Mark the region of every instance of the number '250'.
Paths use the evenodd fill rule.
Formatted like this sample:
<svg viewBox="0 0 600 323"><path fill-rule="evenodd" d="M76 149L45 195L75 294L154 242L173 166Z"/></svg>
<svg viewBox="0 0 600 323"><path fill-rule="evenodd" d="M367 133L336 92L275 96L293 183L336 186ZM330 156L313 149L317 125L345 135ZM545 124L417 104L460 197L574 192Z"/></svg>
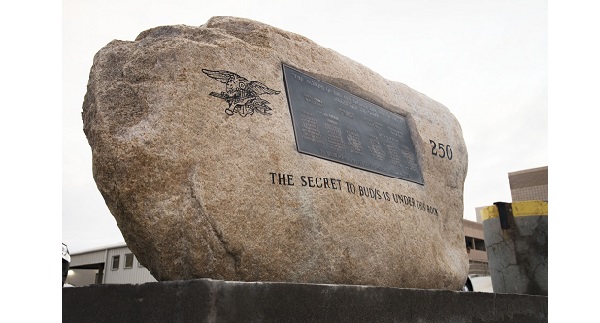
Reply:
<svg viewBox="0 0 600 323"><path fill-rule="evenodd" d="M445 157L449 160L453 159L452 158L452 150L450 146L451 145L445 145L442 143L436 143L435 141L431 140L430 139L430 143L432 147L432 155L438 156L441 158L445 158Z"/></svg>

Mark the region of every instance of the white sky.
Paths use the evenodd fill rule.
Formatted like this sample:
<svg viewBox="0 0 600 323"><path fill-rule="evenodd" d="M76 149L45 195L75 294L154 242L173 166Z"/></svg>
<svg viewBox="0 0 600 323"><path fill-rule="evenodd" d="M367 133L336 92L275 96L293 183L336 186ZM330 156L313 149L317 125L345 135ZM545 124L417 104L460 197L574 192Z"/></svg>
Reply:
<svg viewBox="0 0 600 323"><path fill-rule="evenodd" d="M60 308L60 295L47 296L38 289L45 283L58 289L58 267L47 266L57 260L59 239L75 251L124 241L93 180L91 170L91 152L82 130L81 110L89 72L94 54L113 39L132 40L142 31L156 26L179 24L198 26L217 15L237 16L257 20L307 37L365 65L386 78L403 83L447 106L460 122L469 153L469 168L464 190L465 218L475 219L474 207L510 200L507 172L548 165L548 143L553 142L550 184L552 223L550 229L554 284L553 291L569 286L569 300L579 284L573 282L570 268L560 266L581 259L586 262L595 249L584 240L595 236L596 164L596 116L587 113L598 106L596 97L599 71L597 9L584 1L549 1L525 0L505 0L293 1L204 1L64 0L61 9L54 1L12 2L2 9L3 45L0 55L3 77L3 108L1 133L3 153L0 163L2 174L4 211L2 237L8 261L16 261L14 266L0 266L0 274L14 287L4 313L8 317L44 316ZM593 297L570 304L565 318L572 319L594 308ZM553 133L548 131L548 103L553 113ZM565 305L561 301L552 313L555 320ZM32 282L38 285L35 293L23 284ZM23 308L14 303L20 299L27 299ZM49 311L31 311L30 304ZM577 232L577 243L569 236L569 232ZM596 282L585 280L587 291ZM552 292L554 302L561 298L560 293ZM26 257L37 264L22 265ZM548 9L551 17L550 30L547 23ZM549 56L552 78L548 78Z"/></svg>
<svg viewBox="0 0 600 323"><path fill-rule="evenodd" d="M63 175L62 218L63 240L74 251L124 241L92 178L90 148L82 130L81 111L93 55L113 39L133 41L140 32L156 26L180 24L200 26L213 16L226 15L252 19L305 36L319 44L361 63L388 79L401 82L448 107L461 124L468 151L469 166L464 193L464 218L475 220L475 207L490 205L497 201L511 201L508 179L509 172L548 165L548 54L547 5L545 1L468 0L464 1L431 0L397 1L262 1L258 2L238 1L63 1Z"/></svg>

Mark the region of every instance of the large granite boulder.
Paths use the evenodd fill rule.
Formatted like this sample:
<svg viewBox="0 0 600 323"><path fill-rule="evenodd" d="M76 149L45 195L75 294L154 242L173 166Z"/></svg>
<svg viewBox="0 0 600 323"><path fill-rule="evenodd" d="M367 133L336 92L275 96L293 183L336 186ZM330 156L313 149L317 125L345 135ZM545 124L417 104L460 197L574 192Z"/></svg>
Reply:
<svg viewBox="0 0 600 323"><path fill-rule="evenodd" d="M158 27L142 32L135 41L113 40L95 55L83 107L84 131L92 150L94 178L129 247L158 281L209 278L224 280L356 284L414 288L459 289L467 278L468 262L462 226L463 206L463 186L467 170L467 152L459 123L446 107L401 83L387 80L368 68L302 36L250 20L230 17L214 17L199 28L181 25Z"/></svg>

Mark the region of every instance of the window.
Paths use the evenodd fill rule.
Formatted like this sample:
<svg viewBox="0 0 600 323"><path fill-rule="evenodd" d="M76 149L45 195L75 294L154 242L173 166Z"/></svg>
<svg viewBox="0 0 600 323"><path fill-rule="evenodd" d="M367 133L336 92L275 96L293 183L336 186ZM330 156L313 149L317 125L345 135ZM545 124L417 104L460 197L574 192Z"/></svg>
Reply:
<svg viewBox="0 0 600 323"><path fill-rule="evenodd" d="M486 251L485 244L484 240L479 239L475 239L475 249L477 250Z"/></svg>
<svg viewBox="0 0 600 323"><path fill-rule="evenodd" d="M473 238L469 237L465 237L466 246L467 250L474 249L474 247Z"/></svg>
<svg viewBox="0 0 600 323"><path fill-rule="evenodd" d="M114 270L118 270L119 266L120 255L116 255L112 257L112 265L111 269Z"/></svg>
<svg viewBox="0 0 600 323"><path fill-rule="evenodd" d="M133 267L133 265L134 257L132 253L127 253L129 254L125 254L125 263L124 268L128 269Z"/></svg>

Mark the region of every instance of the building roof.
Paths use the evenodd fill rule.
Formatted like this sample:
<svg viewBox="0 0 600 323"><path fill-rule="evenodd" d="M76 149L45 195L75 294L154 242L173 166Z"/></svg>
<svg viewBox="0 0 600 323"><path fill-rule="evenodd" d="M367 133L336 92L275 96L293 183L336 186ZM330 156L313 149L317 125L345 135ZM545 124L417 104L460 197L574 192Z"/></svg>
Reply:
<svg viewBox="0 0 600 323"><path fill-rule="evenodd" d="M83 254L98 251L109 249L119 248L123 247L127 247L127 244L124 242L121 242L113 244L97 247L95 247L75 252L71 253L72 256L75 255Z"/></svg>

